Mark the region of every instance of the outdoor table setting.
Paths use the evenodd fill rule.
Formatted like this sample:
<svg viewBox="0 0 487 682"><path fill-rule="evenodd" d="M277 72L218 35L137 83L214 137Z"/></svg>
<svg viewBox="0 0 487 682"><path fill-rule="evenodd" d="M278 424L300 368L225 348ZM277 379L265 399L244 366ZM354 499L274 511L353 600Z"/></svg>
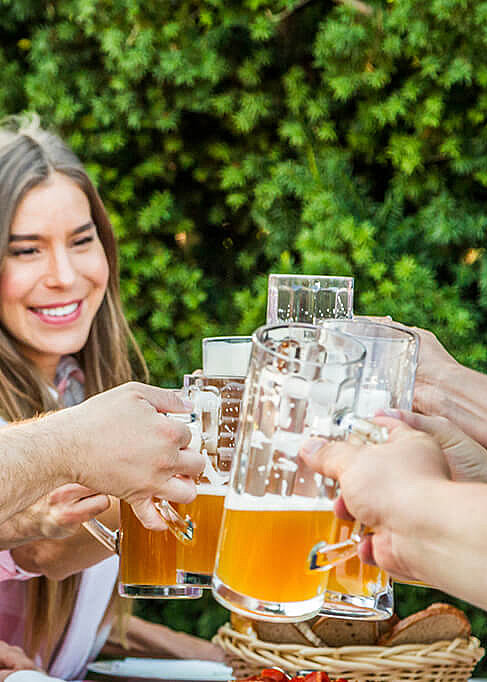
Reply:
<svg viewBox="0 0 487 682"><path fill-rule="evenodd" d="M393 582L384 570L361 562L356 551L368 529L355 522L337 519L332 508L339 494L337 484L309 470L298 457L302 444L311 437L341 440L351 437L370 444L387 442L388 431L372 420L380 409L412 409L419 340L415 331L353 314L354 279L350 277L269 275L267 322L250 337L214 337L203 339L203 370L185 376L183 390L194 406L193 415L173 415L185 421L192 431L192 445L204 454L206 466L197 484L197 498L190 504L157 503L170 529L159 533L143 528L127 504L122 503L120 532L112 533L95 519L84 526L120 557L119 593L123 596L159 599L197 599L210 588L216 601L231 611L231 621L220 628L213 641L225 651L226 663L128 658L124 660L95 662L88 667L93 677L134 679L221 680L257 677L264 668L275 681L280 670L289 677L303 671L321 672L321 682L329 679L356 682L407 680L466 682L484 651L461 610L440 603L399 622L394 614ZM320 635L315 622L320 618L335 627L365 623L348 641ZM428 627L435 612L438 636L398 639L395 635L424 617ZM285 627L296 628L294 641ZM450 629L451 619L459 626Z"/></svg>

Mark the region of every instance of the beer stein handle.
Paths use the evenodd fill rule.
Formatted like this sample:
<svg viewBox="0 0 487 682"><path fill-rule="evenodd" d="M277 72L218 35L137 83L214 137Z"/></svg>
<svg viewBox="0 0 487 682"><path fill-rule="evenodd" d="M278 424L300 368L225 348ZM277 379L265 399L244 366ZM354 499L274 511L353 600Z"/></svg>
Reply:
<svg viewBox="0 0 487 682"><path fill-rule="evenodd" d="M194 529L191 518L187 515L184 519L174 508L170 503L165 500L154 500L154 506L167 525L169 530L180 542L187 543L192 542ZM104 546L112 552L118 554L119 546L119 530L113 531L107 527L95 518L83 523L83 527Z"/></svg>
<svg viewBox="0 0 487 682"><path fill-rule="evenodd" d="M310 570L329 570L335 566L357 555L358 546L368 532L368 528L363 524L357 522L354 526L351 535L347 540L335 544L319 543L312 548L308 558ZM388 429L369 420L358 417L347 411L334 416L334 423L330 434L332 438L355 438L364 443L379 444L386 442L388 438ZM325 484L329 492L338 492L338 486L336 482L327 480Z"/></svg>
<svg viewBox="0 0 487 682"><path fill-rule="evenodd" d="M119 552L119 530L113 531L107 527L95 518L82 523L83 527L96 539L104 546L113 553L118 554Z"/></svg>

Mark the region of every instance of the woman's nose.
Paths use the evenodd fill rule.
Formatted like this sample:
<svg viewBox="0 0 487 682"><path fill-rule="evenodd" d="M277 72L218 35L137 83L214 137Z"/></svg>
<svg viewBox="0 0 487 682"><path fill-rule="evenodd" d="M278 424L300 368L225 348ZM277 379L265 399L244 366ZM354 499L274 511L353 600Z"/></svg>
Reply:
<svg viewBox="0 0 487 682"><path fill-rule="evenodd" d="M76 276L76 272L69 255L65 249L58 249L57 251L52 253L49 260L48 270L45 280L46 286L56 288L65 288L70 286L74 283Z"/></svg>

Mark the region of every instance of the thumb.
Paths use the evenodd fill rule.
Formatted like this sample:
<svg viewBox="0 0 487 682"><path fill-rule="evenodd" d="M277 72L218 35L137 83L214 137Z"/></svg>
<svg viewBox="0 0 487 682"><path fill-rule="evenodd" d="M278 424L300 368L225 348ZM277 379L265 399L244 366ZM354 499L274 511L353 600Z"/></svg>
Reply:
<svg viewBox="0 0 487 682"><path fill-rule="evenodd" d="M148 402L159 412L169 413L190 412L193 408L192 402L179 396L177 391L159 388L151 385L137 383L136 385L139 396Z"/></svg>

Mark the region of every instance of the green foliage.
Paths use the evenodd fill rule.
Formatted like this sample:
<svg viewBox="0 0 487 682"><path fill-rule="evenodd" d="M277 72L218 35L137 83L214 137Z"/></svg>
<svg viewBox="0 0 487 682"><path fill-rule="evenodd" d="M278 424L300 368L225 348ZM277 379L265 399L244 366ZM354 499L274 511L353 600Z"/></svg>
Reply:
<svg viewBox="0 0 487 682"><path fill-rule="evenodd" d="M119 240L123 299L127 314L146 355L154 380L168 386L181 384L182 374L200 365L200 337L230 332L249 333L265 319L265 275L270 271L355 275L358 313L389 314L403 322L431 328L461 362L487 370L487 255L485 249L487 165L487 2L468 0L370 0L370 14L331 0L229 0L224 3L213 0L116 0L64 0L58 4L31 0L2 0L0 7L0 116L30 108L64 135L86 163L108 207ZM419 591L414 603L401 591L402 604L416 608L428 601L427 593ZM477 612L475 631L485 636L485 619Z"/></svg>

